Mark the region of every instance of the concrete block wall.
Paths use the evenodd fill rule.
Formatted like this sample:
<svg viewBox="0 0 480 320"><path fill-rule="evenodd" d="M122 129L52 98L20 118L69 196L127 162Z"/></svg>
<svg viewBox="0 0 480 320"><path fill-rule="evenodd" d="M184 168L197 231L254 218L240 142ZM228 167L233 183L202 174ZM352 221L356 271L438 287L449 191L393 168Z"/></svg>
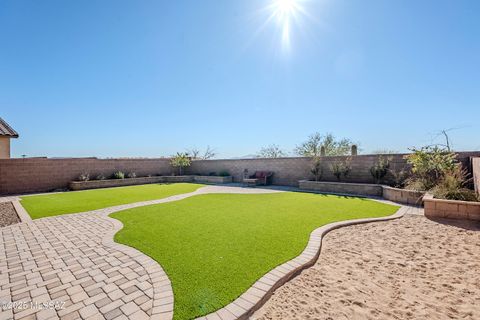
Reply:
<svg viewBox="0 0 480 320"><path fill-rule="evenodd" d="M249 175L253 174L257 170L274 172L273 183L277 185L298 186L298 180L307 180L313 178L310 171L312 166L312 159L303 157L291 157L289 158L263 159L237 159L215 160L199 160L193 161L191 166L187 170L187 174L196 174L207 175L211 172L227 171L232 175L235 182L241 182L244 170L247 169ZM351 171L349 175L346 179L342 179L342 182L363 183L375 183L369 169L375 164L378 159L378 155L359 155L351 157ZM321 181L337 181L336 177L332 174L331 166L335 161L344 160L346 157L323 157L322 161L323 175ZM405 158L405 154L396 154L394 155L383 155L391 158L391 170L400 171L408 167ZM458 154L458 158L466 167L470 167L470 156L480 156L480 152L462 152Z"/></svg>
<svg viewBox="0 0 480 320"><path fill-rule="evenodd" d="M0 159L0 194L18 194L36 192L45 192L67 188L70 182L77 179L84 172L88 172L93 178L100 173L108 177L116 171L131 172L135 172L138 176L155 175L157 174L168 175L173 172L168 159L107 159L85 158L56 159L38 158L27 158L25 159Z"/></svg>
<svg viewBox="0 0 480 320"><path fill-rule="evenodd" d="M28 158L24 159L0 159L0 194L18 194L36 192L45 192L68 188L69 182L77 179L81 173L88 172L93 178L100 173L108 177L115 171L134 172L139 176L154 175L171 175L174 170L170 165L170 160L165 158L151 159L113 159L79 158L53 159L41 158ZM207 175L211 172L229 171L236 183L242 181L243 173L246 168L249 174L253 174L257 170L274 171L273 183L279 185L298 186L298 180L307 180L312 178L311 170L312 162L310 158L293 157L289 158L263 159L195 160L185 173ZM364 183L374 183L373 178L370 173L370 168L378 160L378 155L360 155L351 157L351 173L343 182ZM337 181L331 171L331 166L335 161L344 160L345 157L322 157L323 172L322 181ZM405 154L386 155L391 158L391 168L398 171L406 167ZM458 154L458 159L471 169L471 157L480 157L480 152L463 152Z"/></svg>

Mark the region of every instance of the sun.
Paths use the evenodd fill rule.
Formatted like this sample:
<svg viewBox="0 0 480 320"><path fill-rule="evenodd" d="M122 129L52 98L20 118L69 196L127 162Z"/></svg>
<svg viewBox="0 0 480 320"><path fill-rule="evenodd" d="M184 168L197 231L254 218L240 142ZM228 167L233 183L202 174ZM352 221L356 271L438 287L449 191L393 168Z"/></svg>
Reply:
<svg viewBox="0 0 480 320"><path fill-rule="evenodd" d="M299 0L274 0L273 5L272 3L273 14L276 18L277 22L280 26L281 30L281 38L282 46L284 50L289 50L290 46L291 20L295 18L301 8L299 4Z"/></svg>
<svg viewBox="0 0 480 320"><path fill-rule="evenodd" d="M274 4L275 10L277 15L283 18L287 17L293 14L297 11L297 0L276 0Z"/></svg>

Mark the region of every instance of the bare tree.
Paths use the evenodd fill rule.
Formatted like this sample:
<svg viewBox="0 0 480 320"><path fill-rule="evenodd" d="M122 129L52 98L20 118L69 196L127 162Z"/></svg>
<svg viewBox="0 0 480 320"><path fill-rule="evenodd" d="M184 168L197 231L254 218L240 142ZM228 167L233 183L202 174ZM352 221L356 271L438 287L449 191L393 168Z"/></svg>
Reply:
<svg viewBox="0 0 480 320"><path fill-rule="evenodd" d="M215 157L216 155L216 153L214 149L213 149L209 146L208 145L202 157L203 160L207 160Z"/></svg>
<svg viewBox="0 0 480 320"><path fill-rule="evenodd" d="M188 149L186 153L187 153L189 157L193 160L206 160L215 157L216 153L214 149L213 149L209 146L207 146L206 150L202 153L199 149L194 147L195 148Z"/></svg>
<svg viewBox="0 0 480 320"><path fill-rule="evenodd" d="M265 147L261 148L261 150L257 153L257 157L260 158L276 158L283 157L287 156L287 153L282 150L278 145L272 144L272 145Z"/></svg>
<svg viewBox="0 0 480 320"><path fill-rule="evenodd" d="M200 150L194 147L195 148L188 149L186 152L187 155L192 159L199 159L200 151Z"/></svg>
<svg viewBox="0 0 480 320"><path fill-rule="evenodd" d="M350 155L351 145L354 143L349 139L345 138L337 139L333 134L329 133L325 135L321 135L321 134L317 132L309 136L308 140L297 146L294 150L295 153L301 156L310 157L317 157L321 155L321 148L324 147L325 149L325 155L330 156Z"/></svg>

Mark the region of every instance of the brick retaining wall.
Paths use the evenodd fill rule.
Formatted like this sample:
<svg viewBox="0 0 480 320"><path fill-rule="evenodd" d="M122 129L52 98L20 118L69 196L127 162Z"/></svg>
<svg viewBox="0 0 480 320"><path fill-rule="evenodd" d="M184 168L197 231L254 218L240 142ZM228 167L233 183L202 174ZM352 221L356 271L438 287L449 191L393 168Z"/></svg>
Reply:
<svg viewBox="0 0 480 320"><path fill-rule="evenodd" d="M426 217L433 218L442 218L468 220L480 221L480 202L472 202L452 200L436 199L431 194L427 194L423 197L424 207L424 213Z"/></svg>

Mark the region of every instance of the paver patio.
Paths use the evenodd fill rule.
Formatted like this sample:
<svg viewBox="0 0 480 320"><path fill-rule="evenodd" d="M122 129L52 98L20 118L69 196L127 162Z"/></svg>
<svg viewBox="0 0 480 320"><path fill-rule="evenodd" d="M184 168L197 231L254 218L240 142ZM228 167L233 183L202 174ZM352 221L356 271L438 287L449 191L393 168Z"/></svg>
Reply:
<svg viewBox="0 0 480 320"><path fill-rule="evenodd" d="M119 221L108 217L111 213L139 206L179 200L197 194L224 192L225 193L254 193L279 192L274 190L248 189L209 186L195 192L170 197L163 199L124 205L82 213L51 217L17 224L0 229L0 301L5 304L0 312L0 320L9 319L147 319L168 319L172 318L173 296L170 281L158 263L135 249L113 242L113 236L123 226ZM26 308L13 308L7 303L35 303L34 308L25 304ZM42 309L40 303L59 302L57 308ZM0 201L15 201L17 197L4 197Z"/></svg>
<svg viewBox="0 0 480 320"><path fill-rule="evenodd" d="M162 199L124 205L82 213L50 217L21 223L0 229L0 302L6 303L0 313L0 320L13 319L171 319L173 315L173 294L170 282L164 271L154 260L135 249L113 242L113 235L123 226L119 221L108 217L110 213L136 207L180 200L197 194L214 193L261 193L282 192L281 190L263 189L249 189L233 187L207 186L190 193L178 195ZM34 302L33 309L30 304L25 304L23 308L12 308L8 303ZM54 308L42 308L41 303L47 303L54 301L60 303Z"/></svg>

